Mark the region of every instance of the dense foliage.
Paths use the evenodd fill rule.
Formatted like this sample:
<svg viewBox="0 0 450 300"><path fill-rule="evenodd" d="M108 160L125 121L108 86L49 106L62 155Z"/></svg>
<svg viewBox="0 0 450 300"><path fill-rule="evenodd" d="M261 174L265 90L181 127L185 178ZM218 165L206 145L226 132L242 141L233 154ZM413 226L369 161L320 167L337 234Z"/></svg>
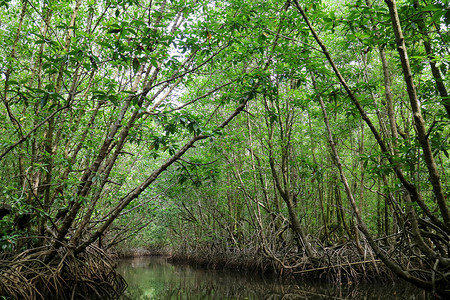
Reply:
<svg viewBox="0 0 450 300"><path fill-rule="evenodd" d="M450 4L448 0L322 1L165 1L0 1L1 104L0 109L0 247L9 260L35 248L40 260L51 262L63 248L81 256L92 247L123 249L142 247L170 251L184 257L227 258L272 265L275 270L321 269L332 261L324 257L343 245L350 245L360 256L346 263L374 263L377 258L393 273L421 287L443 294L449 293L450 246L449 181L450 98L448 94Z"/></svg>

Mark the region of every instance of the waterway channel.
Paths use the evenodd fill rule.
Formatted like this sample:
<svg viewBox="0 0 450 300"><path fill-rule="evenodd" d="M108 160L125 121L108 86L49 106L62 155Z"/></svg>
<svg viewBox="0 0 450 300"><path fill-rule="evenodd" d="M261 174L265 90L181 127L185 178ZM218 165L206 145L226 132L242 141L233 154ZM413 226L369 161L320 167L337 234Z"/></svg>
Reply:
<svg viewBox="0 0 450 300"><path fill-rule="evenodd" d="M305 283L281 281L277 277L218 270L210 270L198 268L187 265L170 264L165 257L141 257L119 261L118 270L124 277L128 284L127 290L123 298L136 300L149 299L173 299L188 300L202 299L206 300L225 299L361 299L369 300L408 299L414 300L431 299L430 294L406 284L361 284L357 285L351 284L338 285L318 283Z"/></svg>

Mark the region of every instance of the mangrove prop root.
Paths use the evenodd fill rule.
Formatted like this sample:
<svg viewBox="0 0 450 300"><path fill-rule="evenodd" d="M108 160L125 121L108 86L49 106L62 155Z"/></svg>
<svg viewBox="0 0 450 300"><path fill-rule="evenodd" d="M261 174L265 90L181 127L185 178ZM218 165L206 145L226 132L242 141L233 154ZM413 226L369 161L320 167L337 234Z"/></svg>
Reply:
<svg viewBox="0 0 450 300"><path fill-rule="evenodd" d="M318 250L314 260L306 255L303 249L299 249L293 240L284 240L284 244L265 242L252 239L244 240L237 246L230 245L230 241L220 240L193 243L187 239L181 244L179 249L173 251L172 261L187 262L211 268L222 268L275 273L280 276L300 279L318 279L339 284L347 282L357 283L366 282L395 282L399 280L392 271L385 266L376 255L365 238L360 238L360 250L356 247L355 242L351 240L334 246L324 246L320 241L309 237L313 248ZM426 280L434 280L437 289L444 290L449 276L436 271L432 273L427 270L417 246L409 242L405 242L411 235L409 226L405 225L403 229L394 235L376 240L381 250L394 261L405 268L409 272L418 278ZM267 234L266 242L276 240L276 231L271 235ZM395 240L391 244L388 239Z"/></svg>
<svg viewBox="0 0 450 300"><path fill-rule="evenodd" d="M66 246L58 249L57 254L48 264L42 263L51 249L42 249L27 255L22 253L15 256L5 257L0 257L0 294L8 299L63 299L116 299L122 294L126 287L124 279L116 273L114 264L101 249L94 246L89 246L85 253L75 256Z"/></svg>

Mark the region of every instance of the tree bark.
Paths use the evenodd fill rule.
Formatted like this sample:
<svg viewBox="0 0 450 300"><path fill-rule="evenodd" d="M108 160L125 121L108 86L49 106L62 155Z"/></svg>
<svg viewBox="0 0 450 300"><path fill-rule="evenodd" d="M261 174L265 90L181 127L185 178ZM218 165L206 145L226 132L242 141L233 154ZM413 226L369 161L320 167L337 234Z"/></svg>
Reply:
<svg viewBox="0 0 450 300"><path fill-rule="evenodd" d="M441 183L440 177L429 141L424 119L421 112L421 109L414 83L404 38L401 27L395 0L385 0L386 4L388 5L392 23L392 27L394 31L396 39L397 49L400 56L404 78L413 114L414 122L419 142L423 151L423 156L425 160L429 175L429 176L440 212L446 226L447 232L450 232L450 216L448 207Z"/></svg>

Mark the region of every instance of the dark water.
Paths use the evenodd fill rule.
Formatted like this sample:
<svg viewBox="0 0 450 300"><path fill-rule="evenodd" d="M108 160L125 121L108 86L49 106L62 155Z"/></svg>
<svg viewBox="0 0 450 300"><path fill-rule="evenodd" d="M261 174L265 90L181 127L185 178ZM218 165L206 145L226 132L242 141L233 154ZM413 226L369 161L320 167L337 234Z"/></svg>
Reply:
<svg viewBox="0 0 450 300"><path fill-rule="evenodd" d="M376 284L356 286L352 285L338 286L334 285L291 283L281 282L276 278L270 277L263 277L257 274L244 274L233 272L200 269L185 265L171 265L162 257L142 257L129 260L124 260L119 263L118 270L125 278L129 286L126 292L124 299L138 300L143 299L202 299L206 300L221 299L368 299L378 299L382 300L393 299L432 299L425 292L406 285L384 285Z"/></svg>

